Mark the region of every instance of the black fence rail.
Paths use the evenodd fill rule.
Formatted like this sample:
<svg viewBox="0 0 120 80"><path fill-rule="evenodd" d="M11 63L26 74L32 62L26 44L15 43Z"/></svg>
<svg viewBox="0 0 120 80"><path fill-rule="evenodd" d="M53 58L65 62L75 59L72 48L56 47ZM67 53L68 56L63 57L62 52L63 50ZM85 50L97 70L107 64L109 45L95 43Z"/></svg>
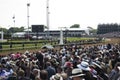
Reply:
<svg viewBox="0 0 120 80"><path fill-rule="evenodd" d="M65 45L59 45L59 41L36 41L22 42L6 42L0 43L0 52L5 51L19 50L24 50L29 49L27 50L31 49L34 49L41 48L41 46L48 44L52 45L56 47L56 46L59 47L57 46L71 45L80 45L93 44L97 44L103 42L102 40L85 40L87 41L83 40L81 41L68 41L65 43L63 44Z"/></svg>

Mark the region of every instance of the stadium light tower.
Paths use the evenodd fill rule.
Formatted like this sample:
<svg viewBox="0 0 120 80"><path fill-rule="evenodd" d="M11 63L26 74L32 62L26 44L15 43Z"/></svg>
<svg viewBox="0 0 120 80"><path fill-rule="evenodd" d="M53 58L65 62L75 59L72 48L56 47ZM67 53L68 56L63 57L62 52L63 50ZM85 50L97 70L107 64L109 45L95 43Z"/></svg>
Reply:
<svg viewBox="0 0 120 80"><path fill-rule="evenodd" d="M47 29L47 37L49 37L49 13L50 15L49 8L49 0L47 0L46 7L46 17Z"/></svg>
<svg viewBox="0 0 120 80"><path fill-rule="evenodd" d="M30 3L27 3L27 22L28 30L28 34L27 35L29 41L29 19L30 15L29 17L29 11Z"/></svg>

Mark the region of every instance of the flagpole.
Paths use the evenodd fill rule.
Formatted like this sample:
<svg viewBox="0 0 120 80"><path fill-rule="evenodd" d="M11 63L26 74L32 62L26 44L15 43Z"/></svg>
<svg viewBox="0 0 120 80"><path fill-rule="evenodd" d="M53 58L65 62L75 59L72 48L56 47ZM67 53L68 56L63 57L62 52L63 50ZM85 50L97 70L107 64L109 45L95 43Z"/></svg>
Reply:
<svg viewBox="0 0 120 80"><path fill-rule="evenodd" d="M14 14L13 17L13 22L14 24L13 24L15 28L15 16Z"/></svg>
<svg viewBox="0 0 120 80"><path fill-rule="evenodd" d="M12 18L13 20L13 27L15 27L15 13ZM12 36L13 32L11 30L11 43L12 41ZM12 46L12 43L11 44Z"/></svg>
<svg viewBox="0 0 120 80"><path fill-rule="evenodd" d="M15 26L15 18L14 20L14 28Z"/></svg>
<svg viewBox="0 0 120 80"><path fill-rule="evenodd" d="M49 0L47 0L46 5L46 15L47 21L46 19L47 23L47 36L49 40L49 13L50 15L49 8Z"/></svg>
<svg viewBox="0 0 120 80"><path fill-rule="evenodd" d="M30 3L27 3L27 23L28 29L28 33L27 38L28 36L28 42L29 40L29 9Z"/></svg>

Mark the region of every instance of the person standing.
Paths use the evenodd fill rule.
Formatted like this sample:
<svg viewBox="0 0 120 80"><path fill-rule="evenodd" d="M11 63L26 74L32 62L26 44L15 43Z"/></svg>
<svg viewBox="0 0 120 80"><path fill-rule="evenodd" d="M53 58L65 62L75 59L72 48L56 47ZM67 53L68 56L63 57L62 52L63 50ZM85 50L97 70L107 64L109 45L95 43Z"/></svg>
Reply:
<svg viewBox="0 0 120 80"><path fill-rule="evenodd" d="M44 57L42 53L43 52L38 51L36 54L36 56L38 60L38 64L39 68L43 68L44 63L43 65L43 63Z"/></svg>
<svg viewBox="0 0 120 80"><path fill-rule="evenodd" d="M109 75L109 80L120 80L116 78L119 78L120 74L120 62L118 62L114 65L116 66L114 67Z"/></svg>
<svg viewBox="0 0 120 80"><path fill-rule="evenodd" d="M48 62L46 64L47 69L46 67L46 71L48 72L48 80L49 80L51 76L56 74L56 70L55 69L51 64L52 63Z"/></svg>

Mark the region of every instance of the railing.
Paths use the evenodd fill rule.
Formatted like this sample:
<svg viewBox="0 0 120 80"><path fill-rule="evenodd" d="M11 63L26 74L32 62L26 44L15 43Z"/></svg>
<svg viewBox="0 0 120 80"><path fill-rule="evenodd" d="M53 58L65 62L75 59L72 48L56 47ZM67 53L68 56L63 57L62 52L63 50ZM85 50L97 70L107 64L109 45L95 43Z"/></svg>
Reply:
<svg viewBox="0 0 120 80"><path fill-rule="evenodd" d="M59 43L60 42L54 41L56 42L52 41L51 41L44 43L40 42L39 44L39 42L33 43L34 42L30 43L24 43L26 44L21 43L21 45L19 42L19 45L15 44L12 44L12 47L8 47L11 45L8 44L6 48L2 48L1 47L0 52L5 51L11 51L18 50L22 50L29 49L27 50L31 49L35 49L40 48L44 45L46 44L50 44L54 46L60 46ZM72 45L70 44L80 45L93 44L101 43L103 41L73 41L71 42L67 41L67 43L62 46L67 45ZM16 45L17 45L17 46L16 47Z"/></svg>

